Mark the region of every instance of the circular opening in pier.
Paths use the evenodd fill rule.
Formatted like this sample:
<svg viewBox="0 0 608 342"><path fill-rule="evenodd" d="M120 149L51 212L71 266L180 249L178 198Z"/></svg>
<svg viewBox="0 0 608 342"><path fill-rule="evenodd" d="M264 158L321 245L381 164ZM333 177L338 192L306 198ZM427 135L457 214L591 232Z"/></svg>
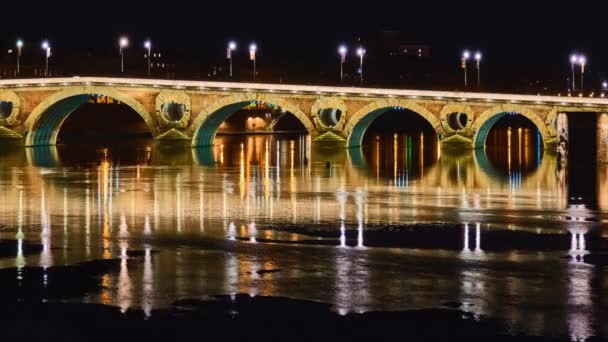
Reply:
<svg viewBox="0 0 608 342"><path fill-rule="evenodd" d="M451 129L455 131L460 131L467 127L468 118L467 114L463 113L451 113L446 116L446 120L448 125Z"/></svg>
<svg viewBox="0 0 608 342"><path fill-rule="evenodd" d="M325 109L320 109L317 114L318 118L323 125L327 127L332 128L336 126L339 123L342 116L342 111L338 109L331 108L327 108Z"/></svg>
<svg viewBox="0 0 608 342"><path fill-rule="evenodd" d="M186 105L178 103L173 102L169 103L165 103L161 105L161 114L165 120L172 123L176 123L180 121L183 117L186 111Z"/></svg>
<svg viewBox="0 0 608 342"><path fill-rule="evenodd" d="M7 119L11 114L13 110L13 103L9 101L0 101L0 119Z"/></svg>

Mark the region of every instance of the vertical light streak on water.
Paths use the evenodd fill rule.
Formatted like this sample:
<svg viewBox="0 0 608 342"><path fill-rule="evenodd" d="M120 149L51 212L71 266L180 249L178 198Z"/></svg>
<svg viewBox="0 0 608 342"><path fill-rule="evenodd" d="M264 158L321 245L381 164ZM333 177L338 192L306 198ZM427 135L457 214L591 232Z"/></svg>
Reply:
<svg viewBox="0 0 608 342"><path fill-rule="evenodd" d="M337 194L338 200L340 207L339 215L340 223L340 247L346 247L345 224L346 211L345 207L346 203L346 196L347 196L346 192L342 189L340 189Z"/></svg>
<svg viewBox="0 0 608 342"><path fill-rule="evenodd" d="M481 245L481 224L479 223L476 224L475 245L476 244L475 248L475 252L479 253L482 252Z"/></svg>
<svg viewBox="0 0 608 342"><path fill-rule="evenodd" d="M91 253L91 208L90 189L87 187L85 190L85 247L85 253L88 259Z"/></svg>
<svg viewBox="0 0 608 342"><path fill-rule="evenodd" d="M154 303L154 276L153 271L151 247L147 246L145 247L144 262L143 276L142 283L143 281L142 298L142 308L146 317L150 317L151 313Z"/></svg>
<svg viewBox="0 0 608 342"><path fill-rule="evenodd" d="M363 201L364 201L363 197L364 195L362 190L358 189L356 194L357 212L357 217L358 225L357 230L358 234L357 239L357 247L362 248L364 247L363 223L363 215L364 217L363 208Z"/></svg>
<svg viewBox="0 0 608 342"><path fill-rule="evenodd" d="M160 219L159 196L159 191L158 186L156 181L155 180L153 187L153 195L154 225L154 230L158 232L160 221L159 223Z"/></svg>
<svg viewBox="0 0 608 342"><path fill-rule="evenodd" d="M124 313L130 308L132 300L132 286L131 279L129 274L128 265L128 246L129 246L127 242L122 242L120 248L120 268L118 280L117 298L118 304L122 313Z"/></svg>
<svg viewBox="0 0 608 342"><path fill-rule="evenodd" d="M294 145L295 143L292 139L290 142L290 193L291 199L292 215L292 223L296 224L297 220L297 204L296 197L297 199L296 193L297 189L294 171L295 157L295 152Z"/></svg>
<svg viewBox="0 0 608 342"><path fill-rule="evenodd" d="M18 269L18 273L22 273L22 268L26 264L23 252L23 246L24 234L23 230L24 216L24 190L20 188L19 191L19 195L17 223L17 232L16 237L18 245L17 244L16 266Z"/></svg>
<svg viewBox="0 0 608 342"><path fill-rule="evenodd" d="M176 176L176 182L175 180L176 188L176 226L177 232L181 233L182 229L182 205L181 196L182 198L181 191L182 191L181 184L181 175L178 173Z"/></svg>
<svg viewBox="0 0 608 342"><path fill-rule="evenodd" d="M393 184L394 186L398 186L397 174L398 172L398 134L395 133L393 136L393 179L394 177Z"/></svg>
<svg viewBox="0 0 608 342"><path fill-rule="evenodd" d="M51 249L51 216L48 207L46 197L45 185L44 182L41 186L41 223L42 229L41 236L41 240L43 248L40 258L40 265L45 269L53 265L53 257Z"/></svg>
<svg viewBox="0 0 608 342"><path fill-rule="evenodd" d="M204 224L205 216L205 205L204 190L203 175L199 175L199 219L200 231L203 232L205 231L205 222Z"/></svg>
<svg viewBox="0 0 608 342"><path fill-rule="evenodd" d="M424 135L425 134L421 133L420 138L420 182L422 183L424 180Z"/></svg>
<svg viewBox="0 0 608 342"><path fill-rule="evenodd" d="M469 243L469 225L470 224L466 223L464 225L464 243L463 252L470 252Z"/></svg>

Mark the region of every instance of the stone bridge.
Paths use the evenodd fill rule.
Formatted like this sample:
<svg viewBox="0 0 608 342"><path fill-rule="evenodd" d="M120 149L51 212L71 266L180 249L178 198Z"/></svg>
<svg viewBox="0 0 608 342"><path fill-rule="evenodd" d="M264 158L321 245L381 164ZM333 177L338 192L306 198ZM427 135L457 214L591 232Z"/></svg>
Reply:
<svg viewBox="0 0 608 342"><path fill-rule="evenodd" d="M255 101L269 103L291 113L298 118L314 140L321 140L325 137L344 141L347 147L356 147L361 145L365 131L376 118L391 109L405 109L416 113L426 120L435 130L442 146L461 148L483 148L490 127L509 112L523 115L536 125L546 149L555 145L557 138L556 122L559 113L582 115L604 115L596 121L602 137L608 133L608 121L605 117L608 112L608 99L592 98L410 90L265 84L84 77L39 79L0 80L0 137L22 139L26 146L43 146L54 145L62 125L68 115L90 99L92 95L106 96L129 106L141 116L156 140L189 140L192 146L211 146L221 123L236 111Z"/></svg>

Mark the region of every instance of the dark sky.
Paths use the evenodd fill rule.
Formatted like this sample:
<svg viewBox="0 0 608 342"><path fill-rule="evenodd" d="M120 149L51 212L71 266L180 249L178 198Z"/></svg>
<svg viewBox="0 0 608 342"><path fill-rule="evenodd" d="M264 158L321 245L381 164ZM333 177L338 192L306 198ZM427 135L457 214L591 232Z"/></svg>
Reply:
<svg viewBox="0 0 608 342"><path fill-rule="evenodd" d="M597 0L581 1L545 0L479 1L403 1L388 2L373 0L365 2L300 1L286 0L281 2L253 1L241 2L224 0L187 2L182 0L158 1L78 1L56 0L32 4L25 1L12 1L3 3L0 24L0 44L8 47L14 44L15 37L20 36L37 46L43 37L51 40L56 53L73 49L92 49L112 51L120 34L127 33L137 45L146 37L151 37L155 45L170 49L177 49L185 55L199 56L215 54L222 58L227 39L234 38L240 43L241 51L253 38L259 43L261 56L268 55L295 63L303 63L308 60L315 63L336 58L336 45L342 41L350 42L357 36L368 37L381 30L399 30L403 42L425 43L433 47L434 58L457 61L461 50L466 47L483 49L484 63L502 68L525 66L561 70L568 67L568 56L572 51L581 50L588 55L590 71L608 71L608 1Z"/></svg>

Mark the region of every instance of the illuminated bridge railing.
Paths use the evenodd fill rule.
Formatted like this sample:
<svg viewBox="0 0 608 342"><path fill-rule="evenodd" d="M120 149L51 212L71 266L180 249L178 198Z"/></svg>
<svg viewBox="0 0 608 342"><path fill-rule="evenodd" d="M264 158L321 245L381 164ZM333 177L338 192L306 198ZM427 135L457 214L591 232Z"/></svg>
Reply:
<svg viewBox="0 0 608 342"><path fill-rule="evenodd" d="M0 80L0 89L10 89L48 87L87 86L105 86L162 89L178 89L194 91L239 92L257 92L283 94L297 94L375 98L398 98L449 101L466 102L490 102L535 105L551 105L569 107L608 107L608 98L570 97L489 93L438 91L398 89L344 87L249 83L172 80L91 77L73 77L71 78L15 79Z"/></svg>

